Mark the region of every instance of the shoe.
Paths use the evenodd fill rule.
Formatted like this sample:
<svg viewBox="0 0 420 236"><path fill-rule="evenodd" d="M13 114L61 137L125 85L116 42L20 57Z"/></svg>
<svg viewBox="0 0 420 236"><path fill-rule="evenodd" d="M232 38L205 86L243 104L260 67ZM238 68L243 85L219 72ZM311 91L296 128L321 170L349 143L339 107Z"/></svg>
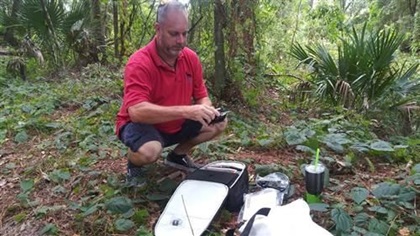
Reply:
<svg viewBox="0 0 420 236"><path fill-rule="evenodd" d="M127 169L126 182L127 187L142 188L146 186L146 180L145 171L143 167L140 167L135 165L129 161L128 161L127 165Z"/></svg>
<svg viewBox="0 0 420 236"><path fill-rule="evenodd" d="M194 163L188 155L184 154L179 155L174 153L175 152L172 152L168 154L164 162L164 164L165 164L174 168L185 171L190 172L192 172L197 169L203 166Z"/></svg>

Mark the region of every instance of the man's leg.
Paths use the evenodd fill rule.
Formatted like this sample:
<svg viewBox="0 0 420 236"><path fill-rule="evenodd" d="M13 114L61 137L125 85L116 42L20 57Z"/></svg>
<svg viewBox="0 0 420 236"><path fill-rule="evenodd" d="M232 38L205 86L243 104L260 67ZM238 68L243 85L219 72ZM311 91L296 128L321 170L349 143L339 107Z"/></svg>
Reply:
<svg viewBox="0 0 420 236"><path fill-rule="evenodd" d="M163 148L163 140L160 134L153 126L144 124L136 123L129 123L120 131L120 138L123 143L129 148L128 154L127 173L127 184L131 186L141 187L145 185L144 171L143 166L155 162L158 158Z"/></svg>
<svg viewBox="0 0 420 236"><path fill-rule="evenodd" d="M186 154L195 146L199 144L213 139L222 133L225 129L227 125L227 118L224 122L218 123L210 126L204 127L200 130L200 132L197 136L193 138L180 143L176 147L173 151L177 154L182 155L182 154Z"/></svg>
<svg viewBox="0 0 420 236"><path fill-rule="evenodd" d="M172 152L168 154L164 163L172 167L186 171L193 171L200 167L200 165L195 164L187 154L193 147L199 144L210 140L214 138L223 132L227 125L227 121L213 125L204 127L199 123L195 121L186 121L183 126L181 132L169 138L170 143L174 143L178 142L178 144Z"/></svg>
<svg viewBox="0 0 420 236"><path fill-rule="evenodd" d="M158 141L150 141L143 144L143 145L138 148L137 152L133 152L130 148L128 154L128 160L133 164L136 166L142 166L156 162L159 157L161 153L163 148L161 143Z"/></svg>

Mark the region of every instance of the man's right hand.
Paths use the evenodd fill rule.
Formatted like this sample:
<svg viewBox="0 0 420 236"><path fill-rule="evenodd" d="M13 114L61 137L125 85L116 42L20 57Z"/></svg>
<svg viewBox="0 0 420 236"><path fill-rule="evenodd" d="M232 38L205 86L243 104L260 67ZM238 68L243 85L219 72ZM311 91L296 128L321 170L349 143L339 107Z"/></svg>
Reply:
<svg viewBox="0 0 420 236"><path fill-rule="evenodd" d="M194 105L190 106L187 112L186 118L200 122L203 126L208 126L209 123L216 117L220 115L219 111L213 107L208 105L200 104L196 104L198 105Z"/></svg>

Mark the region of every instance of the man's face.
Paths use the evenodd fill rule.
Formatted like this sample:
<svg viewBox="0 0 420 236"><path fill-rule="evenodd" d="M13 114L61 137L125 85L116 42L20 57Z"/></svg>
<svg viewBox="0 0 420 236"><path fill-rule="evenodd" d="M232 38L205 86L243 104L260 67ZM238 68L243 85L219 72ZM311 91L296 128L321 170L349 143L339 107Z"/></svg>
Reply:
<svg viewBox="0 0 420 236"><path fill-rule="evenodd" d="M186 46L187 40L188 24L188 20L186 15L181 11L171 10L173 11L169 11L164 21L160 23L156 23L155 27L156 31L156 35L159 49L164 56L170 58L176 58L182 49Z"/></svg>

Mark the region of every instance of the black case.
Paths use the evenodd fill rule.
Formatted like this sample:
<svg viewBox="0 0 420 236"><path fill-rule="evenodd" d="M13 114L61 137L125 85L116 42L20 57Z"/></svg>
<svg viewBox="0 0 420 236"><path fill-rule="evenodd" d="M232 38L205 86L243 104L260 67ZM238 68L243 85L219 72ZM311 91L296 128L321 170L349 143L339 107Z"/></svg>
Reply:
<svg viewBox="0 0 420 236"><path fill-rule="evenodd" d="M207 181L225 184L229 189L228 195L224 205L227 210L231 212L239 212L241 208L244 203L244 194L248 193L249 183L247 167L244 163L235 161L217 161L208 164L201 168L188 175L186 179L205 181Z"/></svg>
<svg viewBox="0 0 420 236"><path fill-rule="evenodd" d="M179 236L202 235L210 225L213 220L223 207L232 212L239 212L244 202L244 196L248 191L248 174L246 164L234 161L217 161L206 165L190 174L179 185L165 207L156 224L154 232L156 236Z"/></svg>

